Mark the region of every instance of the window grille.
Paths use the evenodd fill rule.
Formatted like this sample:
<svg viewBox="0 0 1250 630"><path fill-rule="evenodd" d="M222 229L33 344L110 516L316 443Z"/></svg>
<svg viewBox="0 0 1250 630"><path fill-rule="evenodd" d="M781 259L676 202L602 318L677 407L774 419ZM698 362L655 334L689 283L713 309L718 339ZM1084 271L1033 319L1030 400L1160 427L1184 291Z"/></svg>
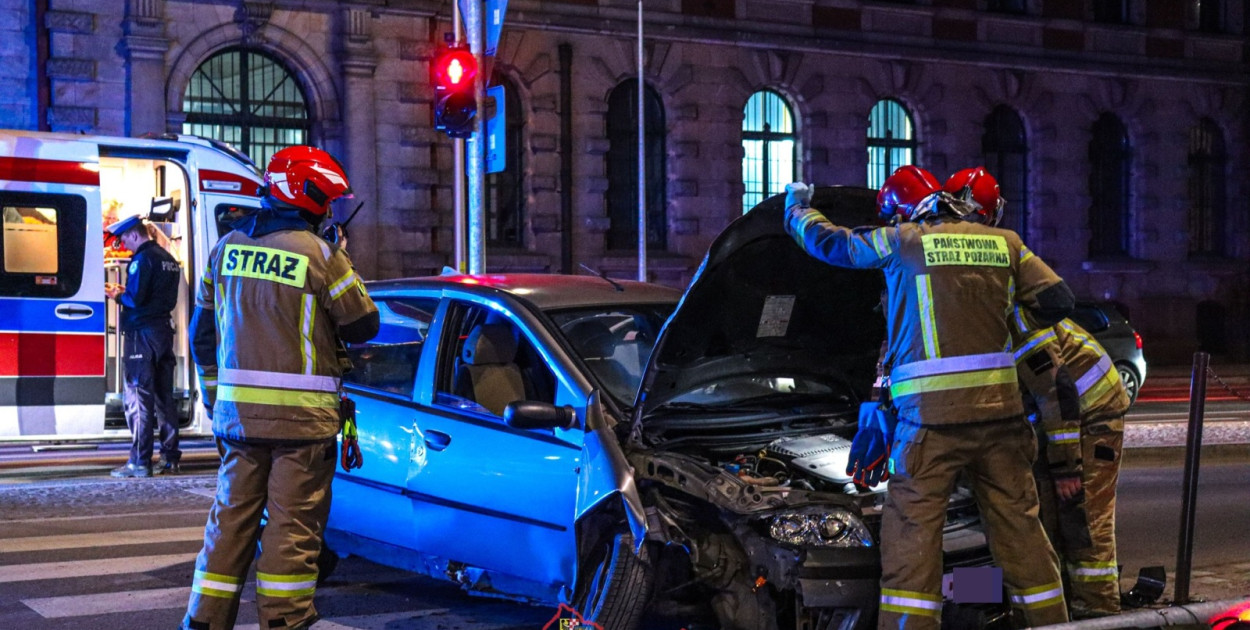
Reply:
<svg viewBox="0 0 1250 630"><path fill-rule="evenodd" d="M637 108L637 79L629 79L617 86L609 96L607 128L609 147L607 158L607 173L608 181L607 200L609 223L606 247L612 250L636 249L638 241L637 222L638 197ZM647 235L646 240L648 249L664 250L667 246L666 133L665 111L658 95L649 85L644 88Z"/></svg>
<svg viewBox="0 0 1250 630"><path fill-rule="evenodd" d="M764 90L752 95L744 108L743 135L743 181L744 185L743 208L744 213L768 197L783 192L786 184L796 180L797 144L792 110L782 97L774 91Z"/></svg>
<svg viewBox="0 0 1250 630"><path fill-rule="evenodd" d="M1189 255L1220 257L1225 253L1222 237L1226 207L1225 178L1226 158L1222 132L1214 122L1208 119L1204 119L1191 130L1188 160L1189 236Z"/></svg>
<svg viewBox="0 0 1250 630"><path fill-rule="evenodd" d="M1117 117L1111 114L1103 114L1094 125L1089 153L1091 163L1090 186L1091 205L1089 223L1091 234L1089 249L1090 257L1109 256L1121 256L1129 254L1128 239L1128 217L1130 194L1129 180L1131 151L1125 127Z"/></svg>
<svg viewBox="0 0 1250 630"><path fill-rule="evenodd" d="M999 183L1001 195L1006 202L1001 226L1016 232L1027 242L1029 204L1028 189L1028 147L1025 129L1022 121L1016 112L1006 105L995 108L985 122L985 132L982 138L982 149L986 167Z"/></svg>
<svg viewBox="0 0 1250 630"><path fill-rule="evenodd" d="M900 102L890 99L878 101L871 111L869 119L867 144L868 160L867 185L871 188L880 188L887 177L900 167L913 163L916 146L913 121L906 108Z"/></svg>
<svg viewBox="0 0 1250 630"><path fill-rule="evenodd" d="M277 60L265 53L253 49L233 48L219 52L202 63L194 72L184 92L183 110L186 115L183 133L211 138L231 144L250 157L259 167L264 168L273 154L284 147L309 143L311 124L306 96L295 76Z"/></svg>

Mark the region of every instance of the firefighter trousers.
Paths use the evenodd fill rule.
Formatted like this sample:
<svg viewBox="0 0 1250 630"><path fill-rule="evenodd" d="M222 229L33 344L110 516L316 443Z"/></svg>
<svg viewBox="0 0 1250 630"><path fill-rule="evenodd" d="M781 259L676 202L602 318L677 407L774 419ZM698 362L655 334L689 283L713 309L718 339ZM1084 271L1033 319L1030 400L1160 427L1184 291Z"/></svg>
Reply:
<svg viewBox="0 0 1250 630"><path fill-rule="evenodd" d="M1112 615L1120 613L1120 595L1115 533L1115 516L1116 494L1122 451L1124 419L1120 417L1094 422L1081 427L1083 503L1063 504L1056 496L1052 479L1043 464L1036 467L1042 522L1065 567L1072 615L1076 618Z"/></svg>
<svg viewBox="0 0 1250 630"><path fill-rule="evenodd" d="M939 629L942 609L943 533L949 498L961 473L970 484L978 503L992 556L1001 570L1011 604L1031 627L1068 621L1056 556L1037 517L1038 501L1031 468L1037 452L1036 439L1028 422L1021 418L997 422L927 428L900 421L890 457L891 474L882 520L881 543L882 566L879 629Z"/></svg>
<svg viewBox="0 0 1250 630"><path fill-rule="evenodd" d="M135 466L150 467L154 448L154 433L159 431L161 457L166 461L177 462L180 458L178 424L175 401L173 397L175 358L173 350L173 329L168 323L124 331L124 407L128 427L133 435L128 462Z"/></svg>
<svg viewBox="0 0 1250 630"><path fill-rule="evenodd" d="M235 625L242 588L259 541L260 551L256 564L256 602L260 628L306 628L318 618L313 602L318 574L317 559L322 549L322 537L329 511L330 485L336 461L337 444L333 441L277 443L246 442L217 438L221 459L216 496L206 523L204 545L197 558L188 610L182 627L188 630L229 630ZM264 509L268 508L268 522L262 533L258 530Z"/></svg>

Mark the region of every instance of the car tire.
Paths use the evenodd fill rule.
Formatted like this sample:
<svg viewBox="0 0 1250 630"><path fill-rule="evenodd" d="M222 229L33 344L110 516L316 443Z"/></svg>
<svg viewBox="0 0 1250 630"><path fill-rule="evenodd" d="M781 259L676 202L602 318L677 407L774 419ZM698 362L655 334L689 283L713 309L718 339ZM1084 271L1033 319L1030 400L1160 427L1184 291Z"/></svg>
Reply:
<svg viewBox="0 0 1250 630"><path fill-rule="evenodd" d="M1140 384L1140 379L1135 370L1127 364L1123 363L1116 364L1120 378L1128 393L1130 400L1130 404L1134 403L1138 395Z"/></svg>
<svg viewBox="0 0 1250 630"><path fill-rule="evenodd" d="M585 559L574 601L574 607L586 621L592 621L606 630L637 630L654 586L654 568L650 545L644 545L639 554L635 554L632 534L622 533L603 540L595 547L591 556Z"/></svg>

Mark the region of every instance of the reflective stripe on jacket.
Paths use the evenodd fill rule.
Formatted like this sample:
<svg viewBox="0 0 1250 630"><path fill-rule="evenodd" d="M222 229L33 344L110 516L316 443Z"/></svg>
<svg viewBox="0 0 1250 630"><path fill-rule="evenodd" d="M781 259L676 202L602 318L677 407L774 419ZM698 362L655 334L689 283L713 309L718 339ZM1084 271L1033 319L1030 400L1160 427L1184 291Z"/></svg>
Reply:
<svg viewBox="0 0 1250 630"><path fill-rule="evenodd" d="M338 406L341 371L336 356L338 326L349 324L377 311L345 253L305 230L279 230L255 239L238 231L230 232L216 244L197 297L197 307L214 310L217 336L216 366L199 366L205 385L215 381L216 397L213 406L213 433L231 439L317 440L333 437L340 428Z"/></svg>
<svg viewBox="0 0 1250 630"><path fill-rule="evenodd" d="M1130 398L1109 355L1093 336L1070 319L1065 319L1052 328L1027 333L1021 346L1016 349L1017 360L1023 361L1040 349L1040 345L1034 340L1043 339L1054 345L1054 354L1060 365L1065 366L1075 384L1076 393L1078 397L1082 422L1086 424L1101 419L1120 417L1126 413L1130 404ZM1027 326L1025 318L1019 318L1016 326Z"/></svg>
<svg viewBox="0 0 1250 630"><path fill-rule="evenodd" d="M888 288L888 353L892 394L901 419L924 425L941 425L1002 419L1023 414L1011 344L1008 318L1017 303L1029 309L1038 307L1037 293L1062 281L1046 264L1028 250L1014 232L956 220L941 219L880 228L849 229L832 224L818 210L794 208L787 217L787 230L810 255L827 263L846 267L883 269Z"/></svg>

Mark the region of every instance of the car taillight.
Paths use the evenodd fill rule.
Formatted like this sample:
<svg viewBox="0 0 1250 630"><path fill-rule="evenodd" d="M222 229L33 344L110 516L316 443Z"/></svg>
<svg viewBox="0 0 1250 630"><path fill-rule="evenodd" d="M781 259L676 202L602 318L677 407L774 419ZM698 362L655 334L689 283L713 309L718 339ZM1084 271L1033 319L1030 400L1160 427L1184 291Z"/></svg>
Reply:
<svg viewBox="0 0 1250 630"><path fill-rule="evenodd" d="M1134 331L1133 335L1135 340L1137 350L1142 350L1142 340L1140 334Z"/></svg>

